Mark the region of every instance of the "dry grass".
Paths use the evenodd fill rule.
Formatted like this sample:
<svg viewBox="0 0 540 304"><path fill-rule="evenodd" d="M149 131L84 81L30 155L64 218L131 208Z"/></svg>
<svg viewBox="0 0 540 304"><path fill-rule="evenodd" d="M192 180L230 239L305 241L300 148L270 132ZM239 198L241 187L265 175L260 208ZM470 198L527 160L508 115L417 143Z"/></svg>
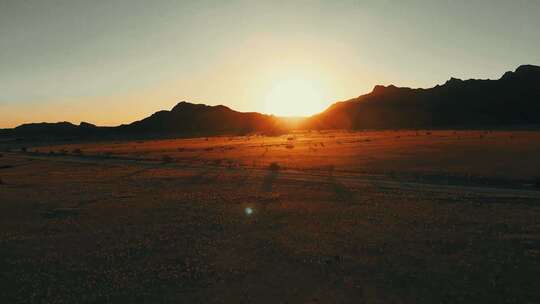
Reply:
<svg viewBox="0 0 540 304"><path fill-rule="evenodd" d="M538 175L537 169L540 165L540 160L536 161L540 145L540 132L491 132L488 137L481 139L482 131L449 131L424 131L420 134L430 133L430 136L415 136L420 131L340 132L295 132L293 141L288 141L291 135L274 137L254 136L249 141L244 137L226 137L204 138L169 140L159 140L94 144L94 143L45 147L39 149L58 151L62 154L77 148L83 150L86 156L115 156L115 158L140 159L160 159L167 154L181 164L205 163L217 159L231 159L240 165L251 166L254 162L265 166L274 161L284 164L289 163L300 169L310 169L331 164L335 166L337 171L349 171L380 174L394 172L461 177L472 176L516 180L531 180ZM510 136L514 137L512 145L508 145Z"/></svg>
<svg viewBox="0 0 540 304"><path fill-rule="evenodd" d="M101 303L105 302L150 303L337 303L538 303L540 262L539 192L531 188L531 180L538 181L536 157L540 147L540 133L492 132L482 140L478 131L461 131L459 140L453 131L433 131L431 136L416 136L416 131L384 132L326 132L295 133L294 150L283 149L287 137L216 138L146 141L133 142L97 143L40 147L42 151L84 150L84 155L5 154L0 160L1 175L6 182L0 191L0 299L6 303ZM165 155L175 162L164 164ZM512 146L508 144L510 134L514 137Z"/></svg>

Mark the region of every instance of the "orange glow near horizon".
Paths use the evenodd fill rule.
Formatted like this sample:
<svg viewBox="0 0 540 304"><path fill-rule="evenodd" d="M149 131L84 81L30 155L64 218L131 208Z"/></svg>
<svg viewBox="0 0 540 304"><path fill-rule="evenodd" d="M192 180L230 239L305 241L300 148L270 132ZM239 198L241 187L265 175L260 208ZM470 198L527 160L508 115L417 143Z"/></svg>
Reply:
<svg viewBox="0 0 540 304"><path fill-rule="evenodd" d="M328 105L331 98L328 93L330 91L322 81L302 75L296 75L292 74L287 76L278 78L269 85L267 91L262 93L263 98L262 102L264 108L263 112L279 116L309 116L323 111Z"/></svg>

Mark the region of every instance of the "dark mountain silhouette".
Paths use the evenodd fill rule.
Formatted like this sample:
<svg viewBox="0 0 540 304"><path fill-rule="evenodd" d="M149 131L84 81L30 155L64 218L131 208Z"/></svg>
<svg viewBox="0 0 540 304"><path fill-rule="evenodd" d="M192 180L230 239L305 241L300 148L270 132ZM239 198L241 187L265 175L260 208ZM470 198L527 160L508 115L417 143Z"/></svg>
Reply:
<svg viewBox="0 0 540 304"><path fill-rule="evenodd" d="M444 84L428 89L418 89L404 88L393 86L375 86L372 92L347 101L335 103L322 113L312 116L304 122L303 127L317 129L355 129L440 128L488 128L534 125L540 124L540 66L524 65L517 68L515 72L507 72L499 80L463 80L452 78Z"/></svg>
<svg viewBox="0 0 540 304"><path fill-rule="evenodd" d="M38 123L24 124L13 129L0 130L0 136L24 139L61 139L136 137L160 137L183 136L204 136L226 134L247 134L252 133L275 134L283 132L286 124L274 116L257 113L248 113L238 112L222 105L214 106L209 106L202 104L194 104L186 102L179 102L171 111L159 111L144 119L130 124L113 127L100 127L84 122L77 126L69 122L49 123Z"/></svg>
<svg viewBox="0 0 540 304"><path fill-rule="evenodd" d="M70 138L82 138L91 137L100 134L104 134L106 130L111 129L106 127L98 127L90 123L82 122L79 126L68 122L44 123L34 123L24 124L12 129L6 129L0 130L0 137L10 137L22 139L47 139Z"/></svg>
<svg viewBox="0 0 540 304"><path fill-rule="evenodd" d="M148 117L130 124L113 127L100 127L84 122L77 126L69 122L24 124L13 129L0 129L0 138L39 139L72 139L134 137L180 137L255 133L274 134L283 132L291 128L320 129L388 129L411 128L504 128L540 126L540 66L522 65L513 72L506 72L499 80L463 80L452 78L444 84L427 89L416 89L376 85L372 92L347 101L337 102L321 113L303 120L280 118L253 112L249 113L238 112L224 106L210 106L185 102L180 102L171 111L159 111Z"/></svg>
<svg viewBox="0 0 540 304"><path fill-rule="evenodd" d="M276 117L253 112L248 113L238 112L222 105L214 106L209 106L202 104L194 104L186 102L180 102L170 111L160 111L142 120L134 122L128 125L123 125L117 128L119 132L130 134L155 134L178 135L200 134L201 135L224 134L273 133L280 132L283 128L281 121Z"/></svg>

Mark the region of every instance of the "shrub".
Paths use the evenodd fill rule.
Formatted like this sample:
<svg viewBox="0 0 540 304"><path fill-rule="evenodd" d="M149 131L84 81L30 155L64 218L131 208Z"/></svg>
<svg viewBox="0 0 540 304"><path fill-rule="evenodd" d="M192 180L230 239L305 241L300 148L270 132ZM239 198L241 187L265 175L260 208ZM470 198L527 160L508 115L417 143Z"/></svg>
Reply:
<svg viewBox="0 0 540 304"><path fill-rule="evenodd" d="M164 155L162 158L162 161L166 163L168 163L173 162L173 158L172 157L168 155Z"/></svg>
<svg viewBox="0 0 540 304"><path fill-rule="evenodd" d="M42 213L43 217L48 218L61 218L74 217L78 217L79 215L79 211L81 211L77 208L58 208Z"/></svg>
<svg viewBox="0 0 540 304"><path fill-rule="evenodd" d="M269 165L269 169L272 171L278 171L280 168L279 164L277 162L273 162Z"/></svg>

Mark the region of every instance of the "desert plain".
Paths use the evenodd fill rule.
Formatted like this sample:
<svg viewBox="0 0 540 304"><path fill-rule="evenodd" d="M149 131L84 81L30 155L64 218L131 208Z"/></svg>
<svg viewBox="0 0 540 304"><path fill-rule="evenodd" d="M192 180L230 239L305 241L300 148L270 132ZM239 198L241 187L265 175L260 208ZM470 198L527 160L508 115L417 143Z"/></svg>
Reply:
<svg viewBox="0 0 540 304"><path fill-rule="evenodd" d="M442 303L539 303L540 295L540 131L412 130L408 131L301 131L279 136L226 136L177 139L44 143L0 143L0 303Z"/></svg>

